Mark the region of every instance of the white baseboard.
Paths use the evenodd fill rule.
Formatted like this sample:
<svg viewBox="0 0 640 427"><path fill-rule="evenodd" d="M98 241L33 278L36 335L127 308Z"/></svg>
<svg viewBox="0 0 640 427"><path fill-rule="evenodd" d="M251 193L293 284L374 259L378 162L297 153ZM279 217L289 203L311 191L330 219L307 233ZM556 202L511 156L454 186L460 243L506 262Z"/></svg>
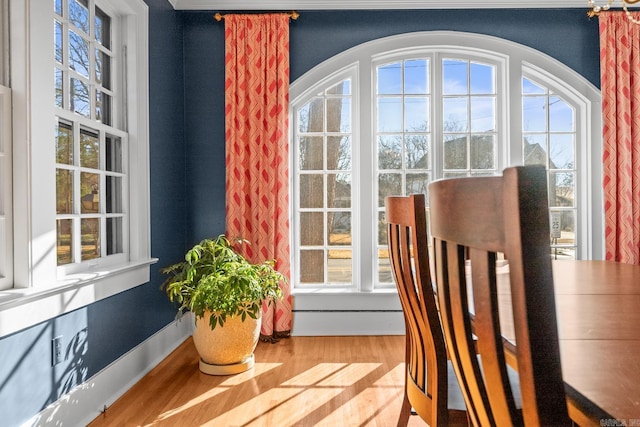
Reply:
<svg viewBox="0 0 640 427"><path fill-rule="evenodd" d="M97 374L62 397L26 422L22 426L75 426L86 425L101 414L105 406L109 406L165 358L186 339L192 335L194 322L191 315L187 315L178 322L173 322L112 363Z"/></svg>
<svg viewBox="0 0 640 427"><path fill-rule="evenodd" d="M292 336L338 336L361 335L405 335L405 326L402 311L352 311L348 312L342 311L295 311L294 318Z"/></svg>

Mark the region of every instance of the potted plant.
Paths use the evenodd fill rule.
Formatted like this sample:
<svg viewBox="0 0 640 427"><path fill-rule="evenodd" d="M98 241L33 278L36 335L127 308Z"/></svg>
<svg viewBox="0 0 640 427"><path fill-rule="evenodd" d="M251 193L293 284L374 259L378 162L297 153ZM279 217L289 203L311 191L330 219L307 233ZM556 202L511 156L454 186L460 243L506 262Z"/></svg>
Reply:
<svg viewBox="0 0 640 427"><path fill-rule="evenodd" d="M194 343L200 356L200 371L215 375L227 375L244 371L251 368L254 363L253 352L258 342L261 324L262 302L282 298L280 283L287 279L275 269L275 260L268 260L258 264L251 264L241 253L242 245L249 243L244 239L229 240L224 234L214 239L204 239L186 252L185 260L161 269L162 273L169 275L162 286L170 300L178 304L177 320L186 312L190 311L195 315L196 325L193 335Z"/></svg>

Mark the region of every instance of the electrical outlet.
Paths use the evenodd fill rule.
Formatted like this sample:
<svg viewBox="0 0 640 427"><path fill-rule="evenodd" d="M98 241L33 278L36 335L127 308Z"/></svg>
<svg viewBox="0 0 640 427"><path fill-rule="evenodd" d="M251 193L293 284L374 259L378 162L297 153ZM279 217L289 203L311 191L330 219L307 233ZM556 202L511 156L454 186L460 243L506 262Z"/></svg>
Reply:
<svg viewBox="0 0 640 427"><path fill-rule="evenodd" d="M52 339L52 365L55 366L59 364L63 361L62 338L62 336L59 336Z"/></svg>

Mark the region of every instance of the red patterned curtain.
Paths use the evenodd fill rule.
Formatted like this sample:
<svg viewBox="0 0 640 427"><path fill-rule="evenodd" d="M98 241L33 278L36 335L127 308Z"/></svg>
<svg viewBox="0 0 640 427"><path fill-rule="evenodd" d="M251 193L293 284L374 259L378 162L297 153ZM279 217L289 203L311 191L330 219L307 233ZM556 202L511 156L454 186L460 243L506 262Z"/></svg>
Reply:
<svg viewBox="0 0 640 427"><path fill-rule="evenodd" d="M640 264L640 25L632 23L624 12L601 12L599 17L600 33L601 79L603 118L603 160L605 221L606 259L633 264ZM640 14L634 13L635 20L640 18Z"/></svg>
<svg viewBox="0 0 640 427"><path fill-rule="evenodd" d="M275 258L277 270L290 277L289 220L288 122L289 88L289 16L285 14L230 14L225 16L225 39L226 169L226 230L229 237L242 237L251 243L245 249L245 254L253 263ZM267 340L289 335L292 323L290 286L284 284L284 300L263 306L262 339Z"/></svg>

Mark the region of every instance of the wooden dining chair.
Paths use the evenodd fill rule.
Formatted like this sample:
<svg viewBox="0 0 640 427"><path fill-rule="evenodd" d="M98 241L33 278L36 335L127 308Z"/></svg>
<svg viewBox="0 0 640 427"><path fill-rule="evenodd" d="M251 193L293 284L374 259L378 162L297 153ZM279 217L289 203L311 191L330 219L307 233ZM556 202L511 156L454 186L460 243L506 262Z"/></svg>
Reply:
<svg viewBox="0 0 640 427"><path fill-rule="evenodd" d="M430 221L438 298L445 339L465 400L470 419L475 426L505 425L552 426L570 425L561 368L551 261L549 217L547 194L546 171L540 166L506 168L502 176L462 178L436 181L429 185ZM501 323L510 324L510 319L501 319L498 313L505 314L499 304L500 296L497 288L496 262L501 253L508 261L510 292L510 310L516 343L506 342ZM515 390L508 378L507 360L512 361L519 374L519 390ZM515 394L521 398L522 410L517 407Z"/></svg>
<svg viewBox="0 0 640 427"><path fill-rule="evenodd" d="M390 196L386 198L386 218L388 230L388 243L391 266L404 314L406 330L406 366L403 404L397 426L406 426L411 413L411 408L426 422L431 426L469 425L463 399L451 365L447 360L447 354L432 283L429 265L428 239L426 226L425 197L422 193L409 196Z"/></svg>

